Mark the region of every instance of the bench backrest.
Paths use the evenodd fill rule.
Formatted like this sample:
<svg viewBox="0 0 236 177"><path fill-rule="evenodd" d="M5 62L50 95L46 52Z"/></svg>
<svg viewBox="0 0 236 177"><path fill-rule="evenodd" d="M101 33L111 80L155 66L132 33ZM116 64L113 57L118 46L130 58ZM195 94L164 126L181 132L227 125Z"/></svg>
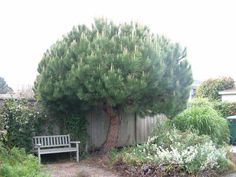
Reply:
<svg viewBox="0 0 236 177"><path fill-rule="evenodd" d="M72 146L70 144L70 135L54 135L50 136L34 136L33 139L33 144L34 148L37 144L41 144L41 146L39 147L44 148L59 147L70 146L68 147Z"/></svg>

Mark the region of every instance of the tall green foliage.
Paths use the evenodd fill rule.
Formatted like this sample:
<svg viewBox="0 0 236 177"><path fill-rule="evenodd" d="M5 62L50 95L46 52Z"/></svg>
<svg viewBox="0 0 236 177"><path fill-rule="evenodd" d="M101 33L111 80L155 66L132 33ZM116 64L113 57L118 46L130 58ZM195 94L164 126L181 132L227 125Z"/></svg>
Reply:
<svg viewBox="0 0 236 177"><path fill-rule="evenodd" d="M136 24L123 24L117 25L101 20L96 20L92 28L82 25L76 27L61 40L56 42L45 54L38 67L39 75L36 82L35 89L39 98L47 102L58 102L61 100L60 104L64 106L68 102L76 103L79 107L83 107L79 101L83 101L87 103L105 102L109 98L113 107L119 108L131 105L138 111L144 113L155 113L159 112L172 113L182 110L186 102L188 95L189 87L192 82L191 70L187 61L183 58L185 54L178 44L174 44L165 38L152 34L147 27Z"/></svg>
<svg viewBox="0 0 236 177"><path fill-rule="evenodd" d="M54 109L62 111L70 111L74 113L79 111L88 109L98 104L102 104L103 108L111 119L116 117L116 127L118 124L118 117L121 110L127 108L137 112L142 115L161 113L172 115L184 109L186 105L186 101L189 95L189 91L192 79L191 67L185 58L186 53L178 44L174 44L164 37L151 33L148 27L133 23L117 25L102 19L97 19L91 28L84 25L80 25L74 28L61 40L56 42L44 55L38 67L39 74L35 84L35 91L38 98L42 100L48 105L57 105Z"/></svg>
<svg viewBox="0 0 236 177"><path fill-rule="evenodd" d="M184 131L189 130L187 129L192 129L196 131L201 135L209 135L214 142L218 144L222 144L230 142L229 141L229 129L228 125L227 120L220 116L217 111L210 107L206 106L192 106L176 116L174 120L173 118L173 123L179 130Z"/></svg>
<svg viewBox="0 0 236 177"><path fill-rule="evenodd" d="M210 100L220 100L220 99L219 91L226 90L224 89L229 89L234 87L234 80L230 77L220 77L222 78L213 79L209 79L201 83L201 84L197 89L197 95L198 97L207 98Z"/></svg>

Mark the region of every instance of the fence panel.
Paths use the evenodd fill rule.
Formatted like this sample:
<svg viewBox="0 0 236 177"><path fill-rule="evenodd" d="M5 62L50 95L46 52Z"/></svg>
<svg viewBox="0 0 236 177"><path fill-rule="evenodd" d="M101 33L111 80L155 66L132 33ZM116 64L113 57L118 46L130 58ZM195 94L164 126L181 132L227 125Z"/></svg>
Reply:
<svg viewBox="0 0 236 177"><path fill-rule="evenodd" d="M153 117L149 117L141 118L137 116L136 117L134 113L122 113L121 118L121 123L118 141L118 146L134 145L134 144L138 143L142 143L146 142L148 138L151 134L155 125L158 121L160 119L164 117L162 115L158 115ZM105 141L108 129L109 123L108 119L106 115L102 110L96 109L87 117L88 121L89 147L100 147L104 142Z"/></svg>

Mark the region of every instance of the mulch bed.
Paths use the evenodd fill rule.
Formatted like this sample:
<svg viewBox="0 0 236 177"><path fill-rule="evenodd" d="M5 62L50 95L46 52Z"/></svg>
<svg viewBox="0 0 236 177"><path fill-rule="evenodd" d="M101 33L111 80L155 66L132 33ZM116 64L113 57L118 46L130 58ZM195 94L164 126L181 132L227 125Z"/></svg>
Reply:
<svg viewBox="0 0 236 177"><path fill-rule="evenodd" d="M114 164L114 168L121 173L122 173L122 176L142 177L181 177L179 176L187 177L187 175L181 174L181 172L178 166L175 166L170 170L169 171L167 166L162 166L154 164L147 164L133 165L127 164L121 160L119 160Z"/></svg>
<svg viewBox="0 0 236 177"><path fill-rule="evenodd" d="M120 176L135 177L215 177L219 175L212 171L210 171L204 172L200 174L201 173L195 174L187 174L182 171L178 165L168 165L148 164L128 164L122 161L123 160L118 160L114 165L114 169L115 169L122 175Z"/></svg>

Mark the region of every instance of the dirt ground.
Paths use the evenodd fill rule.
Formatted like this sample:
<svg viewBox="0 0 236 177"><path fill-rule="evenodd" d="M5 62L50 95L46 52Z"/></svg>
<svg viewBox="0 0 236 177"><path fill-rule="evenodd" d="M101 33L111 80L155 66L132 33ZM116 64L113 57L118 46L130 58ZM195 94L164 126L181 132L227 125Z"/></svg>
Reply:
<svg viewBox="0 0 236 177"><path fill-rule="evenodd" d="M74 161L65 161L56 163L52 163L44 165L44 167L45 171L49 173L53 177L120 177L116 172L112 170L107 168L107 165L103 164L105 163L103 157L95 157L97 158L92 158L87 160L83 160L78 163L77 163Z"/></svg>

